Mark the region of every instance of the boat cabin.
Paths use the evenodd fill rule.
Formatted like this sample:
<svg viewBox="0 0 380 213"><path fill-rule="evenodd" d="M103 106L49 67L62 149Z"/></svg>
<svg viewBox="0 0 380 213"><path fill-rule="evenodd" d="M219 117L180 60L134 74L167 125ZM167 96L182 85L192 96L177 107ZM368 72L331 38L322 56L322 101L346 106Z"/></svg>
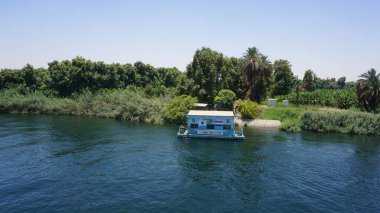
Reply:
<svg viewBox="0 0 380 213"><path fill-rule="evenodd" d="M217 135L232 136L234 133L234 115L232 111L212 111L194 110L190 110L188 114L188 130L189 134L196 135Z"/></svg>
<svg viewBox="0 0 380 213"><path fill-rule="evenodd" d="M188 119L188 124L187 128L181 125L177 134L177 138L196 138L219 139L242 140L246 140L242 130L234 130L235 125L234 122L234 113L231 111L216 111L194 110L190 110L187 115Z"/></svg>

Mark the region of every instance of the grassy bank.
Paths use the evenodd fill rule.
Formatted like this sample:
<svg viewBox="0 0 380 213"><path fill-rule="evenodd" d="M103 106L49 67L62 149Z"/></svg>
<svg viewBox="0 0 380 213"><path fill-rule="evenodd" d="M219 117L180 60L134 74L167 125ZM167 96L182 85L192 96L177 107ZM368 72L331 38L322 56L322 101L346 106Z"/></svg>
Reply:
<svg viewBox="0 0 380 213"><path fill-rule="evenodd" d="M87 92L67 98L59 98L51 96L47 96L40 92L34 92L23 94L14 89L8 89L0 92L0 112L17 113L48 114L62 114L67 115L94 116L112 118L131 121L140 121L158 123L163 121L162 110L170 97L163 97L147 96L144 92L132 89L116 90L101 90L95 93Z"/></svg>
<svg viewBox="0 0 380 213"><path fill-rule="evenodd" d="M304 130L320 132L335 132L353 134L380 135L380 115L376 114L351 110L342 110L331 108L321 108L310 106L303 106L297 107L292 105L288 107L276 106L274 107L260 106L261 113L258 118L262 119L279 120L281 121L280 129L293 132Z"/></svg>
<svg viewBox="0 0 380 213"><path fill-rule="evenodd" d="M260 114L258 118L261 119L276 120L280 120L281 124L280 129L293 132L299 131L301 130L300 128L299 119L302 114L308 110L315 110L315 108L311 107L299 107L293 106L285 107L279 106L273 107L261 106L260 109Z"/></svg>
<svg viewBox="0 0 380 213"><path fill-rule="evenodd" d="M309 111L302 114L300 118L300 125L303 130L307 130L321 132L336 132L354 134L380 135L380 115L376 114L362 112L348 111Z"/></svg>

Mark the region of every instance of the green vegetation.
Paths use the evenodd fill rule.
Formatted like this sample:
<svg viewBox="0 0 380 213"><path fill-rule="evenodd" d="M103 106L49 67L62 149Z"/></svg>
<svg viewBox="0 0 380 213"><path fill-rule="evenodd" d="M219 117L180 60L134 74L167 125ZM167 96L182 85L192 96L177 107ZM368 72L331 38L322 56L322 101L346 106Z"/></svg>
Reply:
<svg viewBox="0 0 380 213"><path fill-rule="evenodd" d="M299 119L302 114L308 110L315 110L314 108L308 107L301 107L289 106L287 107L278 106L274 107L266 107L262 109L259 118L261 119L276 120L280 120L281 124L280 129L293 132L300 131Z"/></svg>
<svg viewBox="0 0 380 213"><path fill-rule="evenodd" d="M96 92L101 89L124 89L130 86L141 88L149 95L153 96L182 95L189 95L196 98L201 102L206 102L212 107L218 92L224 89L229 89L235 93L237 99L248 99L259 102L266 99L269 94L280 94L285 95L294 90L294 77L288 61L280 59L275 61L273 67L267 56L259 52L255 47L249 48L241 58L227 57L219 52L204 47L196 51L185 72L181 72L176 68L156 68L150 65L139 62L132 64L121 64L117 63L107 64L101 61L93 61L78 57L71 60L55 61L49 63L47 68L35 68L28 64L23 69L4 69L0 71L0 90L15 87L24 87L31 91L37 91L58 97L65 98L86 91ZM326 88L338 88L353 84L346 83L343 77L338 82L333 79L324 80L316 78L314 73L313 77L316 85Z"/></svg>
<svg viewBox="0 0 380 213"><path fill-rule="evenodd" d="M355 83L353 82L346 82L346 78L344 77L342 77L337 80L334 78L321 79L316 76L315 85L316 89L355 89Z"/></svg>
<svg viewBox="0 0 380 213"><path fill-rule="evenodd" d="M238 58L230 57L226 57L221 53L212 50L208 48L203 48L196 51L194 55L193 60L187 67L186 73L187 79L182 82L188 90L183 90L184 93L198 98L199 102L205 102L209 104L209 106L213 106L215 98L218 92L223 89L227 89L231 90L241 98L242 98L246 90L243 81L239 64L240 63Z"/></svg>
<svg viewBox="0 0 380 213"><path fill-rule="evenodd" d="M241 101L243 100L238 100L236 103L238 112L241 114L242 118L247 119L251 119L256 118L260 115L260 111L259 106L258 104L249 100Z"/></svg>
<svg viewBox="0 0 380 213"><path fill-rule="evenodd" d="M303 79L303 86L304 90L308 91L312 91L316 89L315 80L316 82L316 77L315 73L311 70L306 70Z"/></svg>
<svg viewBox="0 0 380 213"><path fill-rule="evenodd" d="M375 115L371 113L360 112L346 111L308 111L303 114L300 121L302 129L307 130L322 132L337 132L355 134L359 134L380 135L380 115Z"/></svg>
<svg viewBox="0 0 380 213"><path fill-rule="evenodd" d="M275 107L267 107L263 108L259 117L261 119L278 120L282 121L289 120L295 120L299 118L302 113L311 108L301 107L296 107L292 106L286 107L277 106Z"/></svg>
<svg viewBox="0 0 380 213"><path fill-rule="evenodd" d="M253 47L254 48L248 48L242 59L242 70L247 88L248 89L246 97L249 97L249 99L258 102L260 102L264 100L269 92L272 81L272 74L273 68L272 64L269 60L268 57L260 53L257 48Z"/></svg>
<svg viewBox="0 0 380 213"><path fill-rule="evenodd" d="M190 96L184 95L176 97L168 102L163 111L163 115L165 119L166 120L170 122L177 123L177 124L186 122L186 119L185 114L194 106L197 101L197 99Z"/></svg>
<svg viewBox="0 0 380 213"><path fill-rule="evenodd" d="M76 57L70 61L66 60L60 62L54 61L48 64L48 69L41 68L35 69L29 64L20 70L13 70L5 69L0 72L0 89L12 88L16 85L22 85L32 90L48 90L52 91L61 97L67 97L75 93L79 93L85 90L95 91L99 89L114 89L125 88L128 86L134 86L143 88L148 87L157 87L161 86L167 88L175 87L183 74L176 68L155 68L149 65L144 64L141 62L137 62L133 65L129 64L106 64L103 62L93 62L80 57Z"/></svg>
<svg viewBox="0 0 380 213"><path fill-rule="evenodd" d="M236 99L236 95L233 91L226 89L224 89L219 91L218 96L215 97L215 102L218 101L220 101L222 105L222 109L225 110L232 110L233 108L233 104Z"/></svg>
<svg viewBox="0 0 380 213"><path fill-rule="evenodd" d="M333 107L343 109L347 109L358 106L356 95L354 90L314 90L316 91L308 92L292 93L288 95L281 96L277 96L276 99L281 100L288 100L292 103L297 103L303 105L311 105L329 107Z"/></svg>
<svg viewBox="0 0 380 213"><path fill-rule="evenodd" d="M368 71L368 72L361 75L362 79L359 80L357 84L357 93L358 99L360 106L364 108L366 110L372 112L376 112L379 106L380 100L380 74L376 74L376 69L372 69Z"/></svg>
<svg viewBox="0 0 380 213"><path fill-rule="evenodd" d="M47 68L34 68L30 63L21 69L1 69L0 74L0 112L19 113L44 113L106 117L132 121L159 122L166 121L174 123L185 123L184 116L196 101L207 102L211 107L219 100L224 110L232 110L234 101L243 118L257 118L282 120L281 128L288 131L297 131L301 129L317 131L335 131L359 134L375 134L378 114L360 113L352 110L363 110L373 113L379 113L380 97L380 75L373 69L363 74L358 82L346 82L346 77L321 79L312 70L306 70L302 81L295 78L289 61L280 59L273 63L255 47L248 48L241 58L227 57L219 52L203 47L195 52L192 60L183 73L176 68L157 68L139 61L133 64L105 63L101 61L94 62L80 57L69 60L49 62ZM288 107L264 107L257 104L268 98L271 93L280 101L286 99L293 103ZM324 107L328 107L351 110L346 112L342 111L325 112Z"/></svg>
<svg viewBox="0 0 380 213"><path fill-rule="evenodd" d="M161 111L169 97L149 97L142 91L132 88L127 89L109 90L101 90L95 93L87 91L69 98L64 98L50 97L40 92L21 93L16 89L8 89L0 92L0 112L19 113L48 114L79 115L104 117L132 121L140 121L158 123L163 121L163 119Z"/></svg>
<svg viewBox="0 0 380 213"><path fill-rule="evenodd" d="M291 67L290 63L286 60L276 60L273 65L274 69L274 82L275 82L273 90L273 95L285 95L290 93L293 89L296 80L291 69Z"/></svg>

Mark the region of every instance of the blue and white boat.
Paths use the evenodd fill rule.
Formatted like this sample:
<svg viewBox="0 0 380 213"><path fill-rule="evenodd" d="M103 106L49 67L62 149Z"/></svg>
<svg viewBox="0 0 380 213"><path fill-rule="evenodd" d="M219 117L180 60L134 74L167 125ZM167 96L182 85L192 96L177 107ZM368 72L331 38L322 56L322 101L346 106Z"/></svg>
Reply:
<svg viewBox="0 0 380 213"><path fill-rule="evenodd" d="M200 138L219 139L246 140L242 130L235 130L234 115L233 111L214 111L194 110L190 110L187 116L188 118L188 123L187 127L181 126L179 129L177 136L179 138Z"/></svg>

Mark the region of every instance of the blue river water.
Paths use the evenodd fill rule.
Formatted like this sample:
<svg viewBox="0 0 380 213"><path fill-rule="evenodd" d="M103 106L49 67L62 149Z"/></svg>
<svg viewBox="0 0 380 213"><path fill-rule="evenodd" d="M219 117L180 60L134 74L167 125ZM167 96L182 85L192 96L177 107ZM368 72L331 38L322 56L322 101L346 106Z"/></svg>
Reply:
<svg viewBox="0 0 380 213"><path fill-rule="evenodd" d="M293 133L264 129L245 129L247 140L243 142L236 142L212 140L176 140L177 127L170 125L154 125L130 123L108 119L81 117L35 115L16 115L0 114L0 212L7 212L380 212L380 138L373 136L356 136L340 134L327 134L306 132Z"/></svg>

